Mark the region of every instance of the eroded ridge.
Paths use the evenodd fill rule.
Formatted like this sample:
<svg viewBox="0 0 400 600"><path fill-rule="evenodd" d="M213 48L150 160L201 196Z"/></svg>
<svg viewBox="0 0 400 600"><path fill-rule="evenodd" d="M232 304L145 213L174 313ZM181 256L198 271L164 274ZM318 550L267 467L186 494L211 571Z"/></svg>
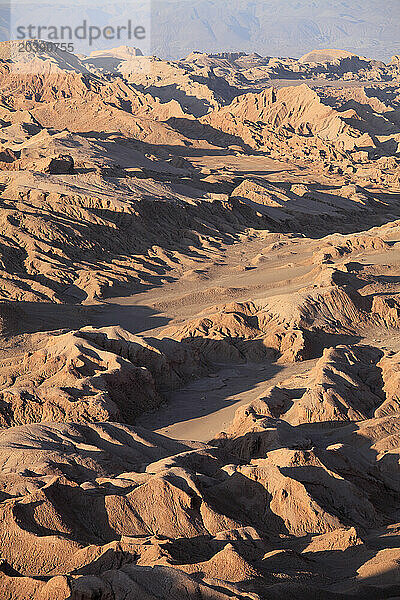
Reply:
<svg viewBox="0 0 400 600"><path fill-rule="evenodd" d="M56 52L26 55L20 66L11 64L10 42L0 47L0 486L0 596L6 600L166 600L377 599L399 597L400 307L400 81L398 56L387 64L342 51L313 51L296 60L238 53L207 54L196 52L177 62L150 58L124 47L85 56Z"/></svg>

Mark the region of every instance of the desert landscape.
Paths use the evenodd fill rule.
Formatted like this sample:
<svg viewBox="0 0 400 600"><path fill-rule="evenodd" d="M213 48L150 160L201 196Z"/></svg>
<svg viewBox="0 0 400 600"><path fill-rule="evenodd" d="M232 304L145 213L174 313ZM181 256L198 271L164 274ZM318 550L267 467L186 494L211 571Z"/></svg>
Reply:
<svg viewBox="0 0 400 600"><path fill-rule="evenodd" d="M122 46L85 55L53 50L24 52L15 60L17 41L0 44L0 531L0 596L2 600L264 600L400 599L400 55L386 62L335 49L311 50L300 58L276 58L242 52L191 53L179 61L144 56L132 47Z"/></svg>

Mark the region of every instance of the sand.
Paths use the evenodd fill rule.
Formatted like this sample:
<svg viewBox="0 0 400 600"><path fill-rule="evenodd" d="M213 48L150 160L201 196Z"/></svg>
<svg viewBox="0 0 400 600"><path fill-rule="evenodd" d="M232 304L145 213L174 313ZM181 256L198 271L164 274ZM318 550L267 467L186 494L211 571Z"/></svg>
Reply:
<svg viewBox="0 0 400 600"><path fill-rule="evenodd" d="M123 47L87 57L54 54L26 55L16 66L9 63L11 45L0 45L2 92L0 108L0 597L12 600L161 600L367 599L395 598L399 595L400 309L400 172L398 116L400 93L398 62L382 63L336 51L311 52L300 60L249 55L193 53L179 62L149 58Z"/></svg>

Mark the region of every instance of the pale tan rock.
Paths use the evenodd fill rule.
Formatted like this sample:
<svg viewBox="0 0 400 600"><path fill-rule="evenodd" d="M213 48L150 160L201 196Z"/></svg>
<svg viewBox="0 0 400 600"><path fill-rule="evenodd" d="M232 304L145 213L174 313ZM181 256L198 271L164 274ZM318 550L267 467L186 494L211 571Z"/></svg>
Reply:
<svg viewBox="0 0 400 600"><path fill-rule="evenodd" d="M400 178L398 116L400 83L397 57L388 65L340 50L316 50L298 60L232 52L213 54L194 52L178 62L143 56L126 46L81 56L59 51L27 52L16 61L16 43L0 43L0 597L11 600L244 600L380 598L397 595L400 427L399 410L399 186ZM139 417L147 421L148 430L134 425ZM298 85L284 85L279 79L290 77ZM178 441L179 436L212 442Z"/></svg>

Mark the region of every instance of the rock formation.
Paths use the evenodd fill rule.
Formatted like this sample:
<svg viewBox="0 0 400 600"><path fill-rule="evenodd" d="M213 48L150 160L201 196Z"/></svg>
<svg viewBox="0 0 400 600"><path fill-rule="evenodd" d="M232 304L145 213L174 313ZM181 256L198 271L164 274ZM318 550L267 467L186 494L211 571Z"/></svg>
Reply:
<svg viewBox="0 0 400 600"><path fill-rule="evenodd" d="M400 130L400 91L398 58L387 64L344 51L315 50L298 59L239 52L193 52L177 61L149 58L126 46L78 57L66 52L29 52L15 61L15 43L2 43L0 55L0 597L9 600L157 600L394 599L399 596L400 310Z"/></svg>

